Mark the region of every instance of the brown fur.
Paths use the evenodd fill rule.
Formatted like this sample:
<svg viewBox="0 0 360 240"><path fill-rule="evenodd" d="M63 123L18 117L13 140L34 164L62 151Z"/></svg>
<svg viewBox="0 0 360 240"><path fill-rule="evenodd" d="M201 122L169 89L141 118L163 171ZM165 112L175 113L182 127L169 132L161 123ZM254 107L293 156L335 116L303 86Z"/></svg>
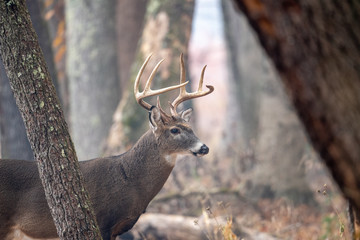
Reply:
<svg viewBox="0 0 360 240"><path fill-rule="evenodd" d="M189 153L197 154L194 150L195 146L202 155L208 152L200 152L199 146L208 148L200 142L184 119L180 117L172 118L171 122L167 117L166 125L162 120L162 114L158 108L152 108L151 113L151 130L147 131L129 151L119 156L100 158L80 162L80 167L85 179L85 183L91 197L101 232L104 240L113 239L117 236L129 230L134 225L141 214L145 211L148 204L160 190L174 167L174 162L169 161L169 157L174 159L178 154ZM15 239L11 234L16 230L34 239L57 238L56 230L47 204L35 161L11 160L0 160L0 239ZM178 128L181 133L175 134L171 133L171 128Z"/></svg>

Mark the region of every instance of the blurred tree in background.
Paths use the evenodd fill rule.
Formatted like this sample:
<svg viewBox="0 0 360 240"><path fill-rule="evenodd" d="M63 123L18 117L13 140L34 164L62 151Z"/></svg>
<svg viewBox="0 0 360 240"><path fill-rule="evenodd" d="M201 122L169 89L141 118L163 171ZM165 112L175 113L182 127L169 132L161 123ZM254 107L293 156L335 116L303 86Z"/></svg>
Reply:
<svg viewBox="0 0 360 240"><path fill-rule="evenodd" d="M70 118L71 131L77 151L79 159L84 160L97 157L101 154L103 144L105 140L111 125L112 117L120 96L119 81L117 73L117 68L115 20L116 1L93 1L89 2L84 0L78 1L68 0L65 5L65 11L67 26L66 30L67 34L67 72L69 84Z"/></svg>
<svg viewBox="0 0 360 240"><path fill-rule="evenodd" d="M121 89L127 90L129 86L132 83L131 78L131 69L135 58L137 46L142 33L144 21L148 0L117 0L116 15L117 48L118 70L118 74L120 79L120 83Z"/></svg>
<svg viewBox="0 0 360 240"><path fill-rule="evenodd" d="M229 55L229 69L237 98L237 104L241 112L239 120L241 125L244 148L255 152L257 163L252 165L252 169L239 169L245 175L250 175L247 192L252 197L273 197L286 196L298 203L314 202L313 193L306 180L304 159L311 154L311 148L305 137L304 132L297 116L288 99L278 76L270 61L265 54L259 44L252 29L247 25L246 18L234 9L232 2L223 0L222 5L224 16L224 24ZM254 179L250 176L258 176Z"/></svg>

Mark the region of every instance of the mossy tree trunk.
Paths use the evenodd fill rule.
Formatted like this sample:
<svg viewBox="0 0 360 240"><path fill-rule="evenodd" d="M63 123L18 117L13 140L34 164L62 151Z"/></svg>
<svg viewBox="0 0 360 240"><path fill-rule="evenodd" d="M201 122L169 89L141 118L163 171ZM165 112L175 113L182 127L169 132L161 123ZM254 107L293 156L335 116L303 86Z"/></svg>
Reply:
<svg viewBox="0 0 360 240"><path fill-rule="evenodd" d="M139 106L136 102L133 93L133 84L138 71L147 56L151 53L153 53L152 59L143 73L142 83L144 84L152 69L160 59L165 59L158 71L158 73L153 82L152 88L154 89L172 85L179 83L179 59L180 53L184 53L186 63L187 58L187 50L190 37L193 12L194 10L194 1L168 0L149 0L147 7L143 32L137 49L137 53L135 61L133 65L130 82L116 111L113 125L108 138L107 145L106 154L120 153L133 144L148 128L147 111ZM175 91L170 93L161 95L160 99L164 109L168 109L168 101L172 99L179 92ZM155 105L155 99L146 99Z"/></svg>
<svg viewBox="0 0 360 240"><path fill-rule="evenodd" d="M74 0L66 0L67 46L67 70L69 83L70 97L70 119L72 136L73 136L79 159L84 160L97 157L101 154L103 144L108 134L114 112L119 101L119 81L117 75L116 44L115 19L115 0L98 1Z"/></svg>
<svg viewBox="0 0 360 240"><path fill-rule="evenodd" d="M0 1L0 52L18 106L24 121L29 141L37 161L40 175L50 209L60 239L101 239L100 232L97 225L94 213L92 209L89 196L84 187L82 174L79 170L79 166L76 155L60 105L41 50L24 1Z"/></svg>
<svg viewBox="0 0 360 240"><path fill-rule="evenodd" d="M256 31L261 43L273 61L276 67L289 91L291 98L313 144L325 162L342 191L359 212L360 209L360 93L360 26L359 21L360 3L356 1L312 1L308 0L294 1L285 1L259 0L254 5L252 1L235 0L236 4L245 14Z"/></svg>

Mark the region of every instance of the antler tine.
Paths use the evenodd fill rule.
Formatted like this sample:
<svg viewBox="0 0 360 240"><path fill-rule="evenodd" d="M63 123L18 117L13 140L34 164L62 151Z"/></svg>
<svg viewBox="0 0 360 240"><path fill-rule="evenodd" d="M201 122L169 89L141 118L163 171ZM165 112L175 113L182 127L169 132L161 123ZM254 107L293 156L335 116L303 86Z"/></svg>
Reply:
<svg viewBox="0 0 360 240"><path fill-rule="evenodd" d="M204 96L209 94L214 91L214 87L210 85L205 85L208 89L204 91L202 89L204 75L206 67L206 65L205 65L202 70L201 75L199 82L198 90L196 92L188 93L185 88L185 86L180 88L180 92L177 98L170 104L171 108L170 109L171 113L173 116L177 116L178 114L176 109L179 104L187 100ZM184 82L186 77L185 74L185 70L183 58L183 54L181 54L180 57L180 69L181 67L180 76L180 83Z"/></svg>
<svg viewBox="0 0 360 240"><path fill-rule="evenodd" d="M185 86L188 82L182 82L181 84L164 88L156 90L152 90L150 87L153 80L155 76L156 72L163 60L164 59L160 60L154 68L149 77L142 92L139 91L140 79L144 71L144 70L152 55L151 53L146 59L139 71L134 84L134 93L136 100L140 106L141 105L144 109L150 110L152 106L152 105L142 100L146 97L154 96L163 93L180 88Z"/></svg>

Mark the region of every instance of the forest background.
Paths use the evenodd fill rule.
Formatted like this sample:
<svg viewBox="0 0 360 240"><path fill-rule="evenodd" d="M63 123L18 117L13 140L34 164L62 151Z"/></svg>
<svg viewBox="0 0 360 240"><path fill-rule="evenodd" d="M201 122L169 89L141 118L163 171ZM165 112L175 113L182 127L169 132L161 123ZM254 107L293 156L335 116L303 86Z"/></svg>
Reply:
<svg viewBox="0 0 360 240"><path fill-rule="evenodd" d="M228 226L231 217L233 231L238 236L251 236L255 239L262 234L268 238L273 237L289 239L344 239L348 233L346 226L346 204L309 141L277 72L246 19L230 1L203 0L195 1L122 0L99 3L82 1L45 0L41 1L26 1L46 59L47 65L61 101L79 159L84 160L123 153L148 129L146 112L137 106L132 91L134 77L146 56L153 52L152 65L163 57L165 61L159 70L154 88L176 84L179 78L179 54L184 53L187 66L187 77L195 89L203 66L207 65L205 83L215 86L215 92L207 97L195 100L189 105L194 108L195 116L192 123L199 136L210 148L210 154L204 158L186 157L178 162L170 178L162 190L149 206L147 211L152 222L165 213L169 226L176 215L186 216L190 219L225 219L225 223L219 220L218 225ZM0 141L1 158L33 160L33 155L3 67L0 70ZM216 231L193 223L194 228L206 234L207 239L217 238ZM161 98L164 108L168 100L175 97L176 93L171 93ZM142 230L135 226L134 232Z"/></svg>

